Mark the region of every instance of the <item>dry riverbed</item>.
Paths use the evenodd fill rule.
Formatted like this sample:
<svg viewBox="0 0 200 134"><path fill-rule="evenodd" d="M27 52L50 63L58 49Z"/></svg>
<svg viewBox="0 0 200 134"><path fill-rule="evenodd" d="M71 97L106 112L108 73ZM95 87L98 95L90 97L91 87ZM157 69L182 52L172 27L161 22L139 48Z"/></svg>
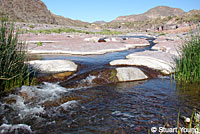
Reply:
<svg viewBox="0 0 200 134"><path fill-rule="evenodd" d="M97 36L82 34L84 35L79 35L59 34L42 34L38 35L32 34L25 34L21 36L21 40L25 40L28 45L28 53L33 54L64 54L85 55L89 55L102 54L110 52L121 51L126 50L132 48L141 47L150 45L148 41L144 39L124 39L117 37L113 37Z"/></svg>
<svg viewBox="0 0 200 134"><path fill-rule="evenodd" d="M36 34L31 33L27 34L20 35L20 40L25 40L28 47L28 54L61 54L84 55L96 55L103 54L111 52L122 51L132 48L149 46L150 44L148 36L143 33L138 34L142 37L138 38L133 38L136 34L125 36L122 37L118 36L112 36L84 34L78 34L76 33L72 34L66 33L58 34L54 33L48 34ZM177 34L169 34L155 37L154 35L155 40L153 41L154 45L150 50L131 54L126 57L128 59L120 59L109 62L111 66L126 66L130 67L135 66L140 66L150 68L150 69L160 71L162 74L167 75L175 72L175 60L179 55L177 51L183 43L183 40L180 39L180 37L185 38L187 34L183 33Z"/></svg>

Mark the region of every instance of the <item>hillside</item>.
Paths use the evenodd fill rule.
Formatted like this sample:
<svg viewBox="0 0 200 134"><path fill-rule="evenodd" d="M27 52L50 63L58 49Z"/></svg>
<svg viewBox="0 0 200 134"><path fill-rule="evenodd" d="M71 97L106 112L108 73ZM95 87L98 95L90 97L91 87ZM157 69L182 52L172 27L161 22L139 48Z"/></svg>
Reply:
<svg viewBox="0 0 200 134"><path fill-rule="evenodd" d="M177 8L173 8L165 6L160 6L153 8L142 14L137 15L121 16L115 19L113 22L125 22L123 21L129 22L140 21L144 21L157 18L159 17L163 18L161 17L172 16L180 16L184 14L185 12L181 9Z"/></svg>
<svg viewBox="0 0 200 134"><path fill-rule="evenodd" d="M85 22L77 21L78 20L73 20L59 16L55 15L49 11L44 3L40 0L0 0L0 13L6 14L9 15L10 18L15 20L16 21L26 22L35 23L41 23L52 24L71 25L82 25L86 24Z"/></svg>
<svg viewBox="0 0 200 134"><path fill-rule="evenodd" d="M176 29L180 27L191 26L189 25L200 23L200 10L192 10L188 12L185 12L181 9L177 8L173 8L165 6L160 6L153 8L142 14L135 15L123 16L118 17L114 20L108 23L101 27L105 28L122 29L133 29L137 31L152 31Z"/></svg>

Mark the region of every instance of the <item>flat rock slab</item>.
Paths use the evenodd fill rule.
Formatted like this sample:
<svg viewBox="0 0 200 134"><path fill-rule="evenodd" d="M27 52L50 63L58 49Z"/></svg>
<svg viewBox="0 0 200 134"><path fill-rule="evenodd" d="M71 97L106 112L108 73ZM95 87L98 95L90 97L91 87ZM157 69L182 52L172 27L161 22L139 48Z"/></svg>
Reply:
<svg viewBox="0 0 200 134"><path fill-rule="evenodd" d="M157 50L165 52L178 56L179 54L178 52L181 46L184 44L182 40L177 40L173 41L169 40L163 40L161 39L156 41L157 45L156 43L152 48L153 50Z"/></svg>
<svg viewBox="0 0 200 134"><path fill-rule="evenodd" d="M146 39L140 38L129 38L129 39L122 41L127 44L132 44L137 45L135 44L142 45L147 45L145 46L150 45L148 41Z"/></svg>
<svg viewBox="0 0 200 134"><path fill-rule="evenodd" d="M156 38L153 42L155 43L166 42L168 40L164 37L160 37Z"/></svg>
<svg viewBox="0 0 200 134"><path fill-rule="evenodd" d="M113 60L115 61L110 62L110 65L129 65L140 66L144 66L155 70L159 70L161 73L165 74L169 74L173 73L175 68L175 64L174 55L168 53L156 51L146 51L142 52L139 52L131 54L127 56L127 59L117 60Z"/></svg>
<svg viewBox="0 0 200 134"><path fill-rule="evenodd" d="M72 71L77 71L77 67L78 67L74 62L67 60L36 60L32 61L29 61L28 64L29 64L35 69L43 73L54 73L65 72L70 71L74 72Z"/></svg>
<svg viewBox="0 0 200 134"><path fill-rule="evenodd" d="M148 78L141 70L135 67L119 67L121 68L116 68L117 72L117 77L119 81L119 82L134 81L139 80L143 80Z"/></svg>
<svg viewBox="0 0 200 134"><path fill-rule="evenodd" d="M114 40L110 37L108 42L97 42L97 39L100 38L99 36L95 37L91 37L91 35L74 35L72 39L69 35L58 34L42 35L44 34L39 35L35 35L29 34L31 35L24 35L20 38L21 40L25 39L26 41L30 43L29 45L28 43L28 51L26 52L33 54L65 54L84 55L103 54L105 53L118 51L122 51L137 47L146 46L150 45L149 42L144 39L130 39L126 41L118 40L119 39ZM43 43L39 46L35 43L42 41ZM96 39L93 41L89 41L91 40L86 41L86 39Z"/></svg>

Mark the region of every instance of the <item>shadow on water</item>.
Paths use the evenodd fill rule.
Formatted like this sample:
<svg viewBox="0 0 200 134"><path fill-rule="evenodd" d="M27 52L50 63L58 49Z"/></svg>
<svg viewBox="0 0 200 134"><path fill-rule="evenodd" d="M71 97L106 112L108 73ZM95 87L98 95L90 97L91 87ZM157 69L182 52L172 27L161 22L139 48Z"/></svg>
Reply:
<svg viewBox="0 0 200 134"><path fill-rule="evenodd" d="M178 97L177 99L181 102L184 103L185 106L189 108L187 109L197 109L195 110L200 111L200 85L198 84L189 84L183 85L177 84L176 89L176 93Z"/></svg>

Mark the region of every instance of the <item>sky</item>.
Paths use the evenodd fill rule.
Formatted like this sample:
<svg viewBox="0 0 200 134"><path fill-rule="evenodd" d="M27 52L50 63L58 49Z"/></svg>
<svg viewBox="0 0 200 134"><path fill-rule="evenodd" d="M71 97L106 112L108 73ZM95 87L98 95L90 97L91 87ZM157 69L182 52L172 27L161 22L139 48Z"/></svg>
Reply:
<svg viewBox="0 0 200 134"><path fill-rule="evenodd" d="M200 0L42 0L46 5L47 7L52 13L66 17L76 20L81 20L87 22L101 21L105 21L108 22L113 20L119 16L122 16L136 14L140 14L145 12L154 7L159 6L168 6L176 8L180 8L187 12L188 11L194 9L200 9Z"/></svg>

